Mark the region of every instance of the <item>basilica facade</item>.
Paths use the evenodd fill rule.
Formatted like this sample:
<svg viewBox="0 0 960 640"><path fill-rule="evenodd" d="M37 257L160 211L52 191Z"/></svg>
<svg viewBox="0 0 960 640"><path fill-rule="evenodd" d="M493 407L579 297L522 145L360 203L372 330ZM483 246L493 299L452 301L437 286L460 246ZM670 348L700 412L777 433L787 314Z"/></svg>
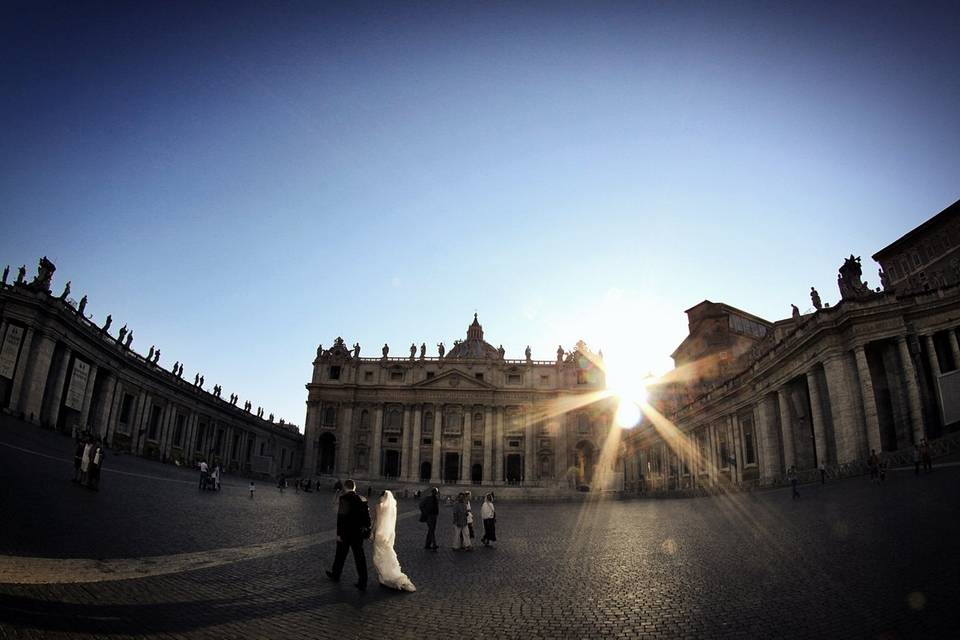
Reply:
<svg viewBox="0 0 960 640"><path fill-rule="evenodd" d="M440 343L436 355L427 355L426 344L410 346L409 355L394 358L385 344L379 357L361 357L359 344L350 348L338 337L330 349L318 349L308 390L303 473L308 476L326 474L363 479L385 479L414 483L576 488L589 487L594 481L615 408L606 393L601 358L581 342L569 353L560 347L554 360L533 360L528 347L524 359L506 359L504 350L485 341L483 329L475 315L464 340L457 340L448 352Z"/></svg>

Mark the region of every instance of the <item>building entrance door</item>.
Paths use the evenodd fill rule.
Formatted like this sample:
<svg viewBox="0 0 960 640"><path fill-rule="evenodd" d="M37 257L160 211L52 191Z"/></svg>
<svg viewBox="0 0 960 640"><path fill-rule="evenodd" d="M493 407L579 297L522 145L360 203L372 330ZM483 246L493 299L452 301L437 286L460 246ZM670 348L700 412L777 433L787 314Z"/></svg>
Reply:
<svg viewBox="0 0 960 640"><path fill-rule="evenodd" d="M336 450L335 437L329 433L324 433L319 440L318 472L322 474L328 474L333 472L335 464L335 454Z"/></svg>
<svg viewBox="0 0 960 640"><path fill-rule="evenodd" d="M383 477L395 478L400 476L400 452L396 450L386 450L384 454L384 458Z"/></svg>
<svg viewBox="0 0 960 640"><path fill-rule="evenodd" d="M453 452L446 452L444 458L443 479L445 483L456 483L459 478L460 454Z"/></svg>
<svg viewBox="0 0 960 640"><path fill-rule="evenodd" d="M511 454L506 457L505 479L508 484L518 484L522 481L523 465L523 456L519 454Z"/></svg>

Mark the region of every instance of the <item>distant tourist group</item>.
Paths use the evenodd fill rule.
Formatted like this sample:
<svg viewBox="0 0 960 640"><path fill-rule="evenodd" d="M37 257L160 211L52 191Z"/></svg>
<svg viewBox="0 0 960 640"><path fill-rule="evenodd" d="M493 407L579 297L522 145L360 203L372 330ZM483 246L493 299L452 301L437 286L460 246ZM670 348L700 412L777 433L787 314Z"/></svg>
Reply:
<svg viewBox="0 0 960 640"><path fill-rule="evenodd" d="M206 490L219 491L221 488L220 477L221 479L221 468L219 464L215 465L211 468L205 460L201 460L198 466L200 471L199 490Z"/></svg>
<svg viewBox="0 0 960 640"><path fill-rule="evenodd" d="M76 444L74 458L74 476L72 481L93 490L99 490L102 464L104 455L102 439L93 437L88 431L75 433Z"/></svg>
<svg viewBox="0 0 960 640"><path fill-rule="evenodd" d="M354 586L362 591L366 589L368 577L363 543L368 538L373 541L373 563L381 586L403 591L415 591L416 587L407 575L402 572L394 546L396 535L397 502L393 493L388 490L382 492L371 516L367 500L358 494L355 481L349 479L335 485L337 516L337 543L333 566L325 573L331 581L339 582L348 553L352 553L356 567L357 581ZM453 549L473 549L471 540L475 537L470 492L460 492L453 504ZM424 548L435 551L439 548L435 536L440 507L439 490L434 486L422 497L418 493L414 496L419 498L420 521L428 525ZM481 541L485 546L496 541L494 496L491 492L485 496L481 509L484 531Z"/></svg>

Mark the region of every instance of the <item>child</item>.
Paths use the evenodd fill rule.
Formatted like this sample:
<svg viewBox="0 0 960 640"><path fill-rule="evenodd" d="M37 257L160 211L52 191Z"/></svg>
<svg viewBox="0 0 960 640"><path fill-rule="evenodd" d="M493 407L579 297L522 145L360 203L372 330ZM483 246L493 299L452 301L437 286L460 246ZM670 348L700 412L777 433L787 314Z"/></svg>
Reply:
<svg viewBox="0 0 960 640"><path fill-rule="evenodd" d="M254 499L255 485L254 481L251 481L249 485L249 489L250 499Z"/></svg>

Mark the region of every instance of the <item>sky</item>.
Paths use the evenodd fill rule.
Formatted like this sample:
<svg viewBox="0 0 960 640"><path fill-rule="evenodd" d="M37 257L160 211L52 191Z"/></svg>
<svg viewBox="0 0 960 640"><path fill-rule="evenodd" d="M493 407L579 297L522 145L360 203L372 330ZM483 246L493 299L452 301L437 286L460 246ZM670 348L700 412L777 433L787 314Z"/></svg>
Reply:
<svg viewBox="0 0 960 640"><path fill-rule="evenodd" d="M453 345L478 312L487 340L518 359L527 345L543 360L583 339L623 375L661 374L673 366L669 355L688 333L684 310L707 298L774 320L790 316L790 304L810 310L809 287L835 305L837 268L850 253L863 257L865 280L880 285L870 255L960 198L960 4L930 2L338 3L260 2L7 2L0 12L0 262L34 268L44 254L56 264L55 294L71 279L73 298L89 295L88 314L133 328L140 353L157 344L166 368L179 359L191 381L194 374L301 426L315 349L340 337L373 356L388 342L393 355L406 355L410 342Z"/></svg>

